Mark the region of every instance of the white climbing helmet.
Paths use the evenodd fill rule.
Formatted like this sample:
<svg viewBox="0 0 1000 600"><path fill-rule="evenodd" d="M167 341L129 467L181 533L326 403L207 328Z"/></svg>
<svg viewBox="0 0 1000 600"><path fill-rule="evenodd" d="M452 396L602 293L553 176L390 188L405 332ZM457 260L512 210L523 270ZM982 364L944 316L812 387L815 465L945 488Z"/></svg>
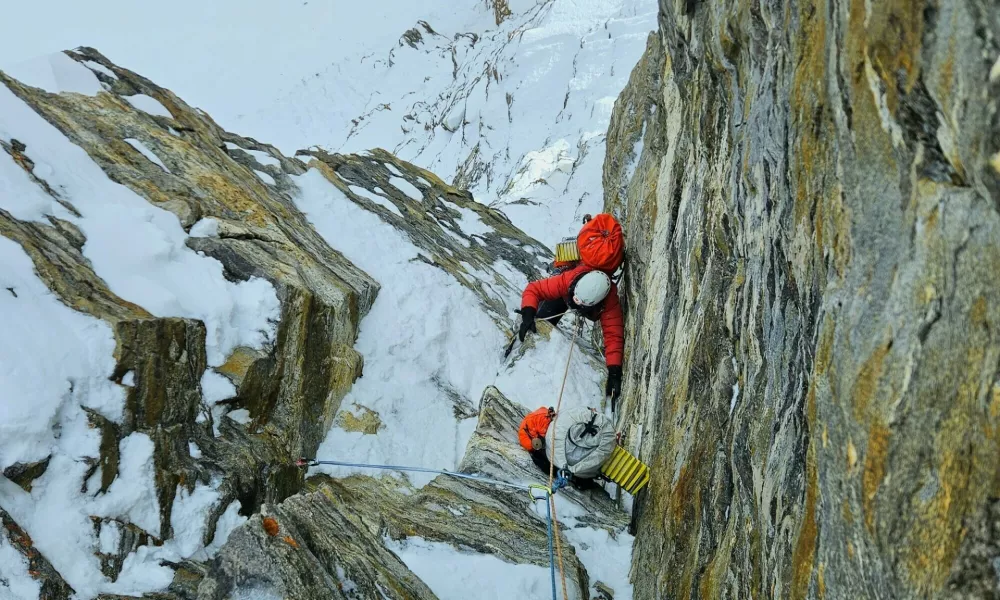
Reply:
<svg viewBox="0 0 1000 600"><path fill-rule="evenodd" d="M583 307L591 307L596 305L603 301L609 292L611 287L611 281L607 274L601 271L595 270L586 273L576 281L573 291L573 302L577 305Z"/></svg>

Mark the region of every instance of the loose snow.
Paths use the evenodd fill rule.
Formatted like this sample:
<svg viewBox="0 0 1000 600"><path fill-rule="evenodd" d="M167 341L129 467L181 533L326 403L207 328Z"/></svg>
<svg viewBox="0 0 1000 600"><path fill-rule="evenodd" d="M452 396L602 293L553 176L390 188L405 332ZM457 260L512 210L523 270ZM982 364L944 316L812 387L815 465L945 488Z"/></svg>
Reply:
<svg viewBox="0 0 1000 600"><path fill-rule="evenodd" d="M599 580L613 589L615 600L632 600L632 586L629 579L631 565L633 538L624 532L618 533L617 538L612 536L605 530L577 526L560 529L575 548L578 558L586 565L591 584ZM563 502L560 506L560 510L567 503ZM595 592L593 597L599 597Z"/></svg>
<svg viewBox="0 0 1000 600"><path fill-rule="evenodd" d="M123 389L107 379L114 368L115 341L110 327L103 321L69 309L37 278L31 261L18 244L0 235L0 312L4 320L4 340L0 348L0 470L18 462L30 462L44 459L59 445L55 426L67 418L67 413L78 413L80 404L96 410L115 421L121 418L124 400Z"/></svg>
<svg viewBox="0 0 1000 600"><path fill-rule="evenodd" d="M178 486L171 516L171 525L174 536L172 540L175 551L184 556L194 556L202 547L202 540L207 524L206 516L209 512L218 502L220 498L219 492L213 487L197 483L193 492L189 492L182 486Z"/></svg>
<svg viewBox="0 0 1000 600"><path fill-rule="evenodd" d="M95 70L113 79L117 80L118 78L116 74L112 71L103 65L99 63L92 61L83 61L83 64L92 70Z"/></svg>
<svg viewBox="0 0 1000 600"><path fill-rule="evenodd" d="M194 238L215 237L218 235L219 222L215 219L211 218L202 218L192 226L189 232L189 236Z"/></svg>
<svg viewBox="0 0 1000 600"><path fill-rule="evenodd" d="M120 544L122 533L121 527L117 521L109 521L102 525L99 540L99 552L107 554L112 554L117 552Z"/></svg>
<svg viewBox="0 0 1000 600"><path fill-rule="evenodd" d="M238 409L227 413L226 416L232 420L240 424L245 425L251 422L251 417L248 409Z"/></svg>
<svg viewBox="0 0 1000 600"><path fill-rule="evenodd" d="M349 188L353 193L369 200L378 205L383 207L401 217L403 216L401 212L393 202L375 193L370 192L366 189L355 185L350 185Z"/></svg>
<svg viewBox="0 0 1000 600"><path fill-rule="evenodd" d="M637 168L643 150L646 127L646 123L644 122L639 136L633 145L631 153L627 160L623 173L622 180L626 182L631 180Z"/></svg>
<svg viewBox="0 0 1000 600"><path fill-rule="evenodd" d="M120 451L119 475L114 481L106 494L99 497L94 505L95 516L126 516L130 522L149 532L159 533L159 505L156 492L153 462L154 443L145 433L135 432L122 439L119 445Z"/></svg>
<svg viewBox="0 0 1000 600"><path fill-rule="evenodd" d="M532 565L511 564L491 555L460 551L445 543L433 542L417 537L411 537L399 542L387 538L385 543L416 575L422 579L441 600L466 600L471 597L483 600L508 600L512 598L551 598L551 581L549 568Z"/></svg>
<svg viewBox="0 0 1000 600"><path fill-rule="evenodd" d="M244 149L244 151L250 154L261 164L267 166L280 166L280 161L271 155L265 152L257 150L248 150Z"/></svg>
<svg viewBox="0 0 1000 600"><path fill-rule="evenodd" d="M29 565L27 559L10 544L5 535L0 535L0 597L11 600L36 600L41 597L41 587L39 582L29 575Z"/></svg>
<svg viewBox="0 0 1000 600"><path fill-rule="evenodd" d="M470 209L456 206L456 209L462 214L459 223L460 229L467 235L481 235L493 232L492 228L485 225L478 214L474 211Z"/></svg>
<svg viewBox="0 0 1000 600"><path fill-rule="evenodd" d="M407 180L400 177L394 177L389 178L389 183L411 198L418 201L423 200L423 194L421 190Z"/></svg>
<svg viewBox="0 0 1000 600"><path fill-rule="evenodd" d="M150 161L157 165L166 172L170 174L170 171L164 164L159 157L138 140L133 138L126 138L124 141L134 148Z"/></svg>
<svg viewBox="0 0 1000 600"><path fill-rule="evenodd" d="M205 548L204 552L209 557L213 557L226 541L231 533L237 528L249 519L239 514L240 506L239 502L234 499L228 506L219 519L217 524L214 538L211 544Z"/></svg>
<svg viewBox="0 0 1000 600"><path fill-rule="evenodd" d="M738 401L740 390L739 384L737 378L737 382L733 384L732 388L732 392L730 410L730 415L732 414ZM732 359L732 365L734 374L738 374L738 368L735 356Z"/></svg>
<svg viewBox="0 0 1000 600"><path fill-rule="evenodd" d="M201 379L202 396L204 403L210 406L219 402L225 400L235 397L237 391L235 387L229 379L211 369L206 369Z"/></svg>
<svg viewBox="0 0 1000 600"><path fill-rule="evenodd" d="M276 185L276 182L272 176L264 172L258 170L254 170L255 175L267 184L272 186Z"/></svg>
<svg viewBox="0 0 1000 600"><path fill-rule="evenodd" d="M172 118L172 114L164 105L154 98L150 96L142 94L136 94L125 98L134 107L151 115ZM97 64L95 63L87 63L90 64Z"/></svg>
<svg viewBox="0 0 1000 600"><path fill-rule="evenodd" d="M103 87L93 72L78 62L61 52L55 53L31 59L5 68L6 74L25 84L54 93L65 92L70 92L93 96L102 91Z"/></svg>
<svg viewBox="0 0 1000 600"><path fill-rule="evenodd" d="M538 151L531 151L525 154L516 175L512 178L505 196L514 199L520 199L529 195L535 187L551 187L555 184L564 185L576 161L570 152L570 143L564 139L559 139L550 146Z"/></svg>

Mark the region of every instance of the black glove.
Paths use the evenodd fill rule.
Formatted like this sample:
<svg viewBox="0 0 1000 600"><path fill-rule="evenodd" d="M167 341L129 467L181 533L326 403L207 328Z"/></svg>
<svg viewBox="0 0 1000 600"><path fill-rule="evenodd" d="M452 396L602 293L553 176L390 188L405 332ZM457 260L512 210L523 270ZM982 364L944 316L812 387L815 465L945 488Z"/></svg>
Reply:
<svg viewBox="0 0 1000 600"><path fill-rule="evenodd" d="M518 335L520 341L523 342L528 332L538 333L535 324L535 316L537 311L535 308L525 307L520 310L521 318L521 322Z"/></svg>
<svg viewBox="0 0 1000 600"><path fill-rule="evenodd" d="M608 375L606 387L606 395L611 397L612 409L613 411L616 402L620 396L621 392L622 376L622 367L617 365L608 367Z"/></svg>

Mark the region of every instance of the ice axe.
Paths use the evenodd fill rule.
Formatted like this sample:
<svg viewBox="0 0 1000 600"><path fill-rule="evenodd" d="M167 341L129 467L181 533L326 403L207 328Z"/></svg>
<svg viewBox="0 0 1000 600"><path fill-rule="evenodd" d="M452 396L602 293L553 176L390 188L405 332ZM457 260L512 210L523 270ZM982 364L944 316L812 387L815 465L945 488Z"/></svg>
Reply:
<svg viewBox="0 0 1000 600"><path fill-rule="evenodd" d="M503 359L506 360L511 353L514 346L518 339L516 327L516 323L515 321L514 333L509 343L506 347L505 351L503 355ZM520 309L515 309L514 313L521 314Z"/></svg>
<svg viewBox="0 0 1000 600"><path fill-rule="evenodd" d="M516 318L512 328L513 335L510 341L505 350L504 355L505 360L509 357L515 344L519 339L517 323ZM520 308L513 311L519 315L523 315Z"/></svg>
<svg viewBox="0 0 1000 600"><path fill-rule="evenodd" d="M515 334L512 338L507 346L503 356L505 360L509 357L515 344L517 340L517 335Z"/></svg>

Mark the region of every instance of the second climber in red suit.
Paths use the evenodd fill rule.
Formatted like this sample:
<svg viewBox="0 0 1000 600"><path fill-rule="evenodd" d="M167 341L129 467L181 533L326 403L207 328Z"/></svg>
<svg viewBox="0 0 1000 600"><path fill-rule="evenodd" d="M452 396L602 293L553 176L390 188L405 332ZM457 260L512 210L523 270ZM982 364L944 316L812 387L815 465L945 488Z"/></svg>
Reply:
<svg viewBox="0 0 1000 600"><path fill-rule="evenodd" d="M621 392L622 368L624 345L624 323L617 288L606 273L581 265L551 277L529 283L522 295L519 339L523 342L528 331L537 333L535 319L547 319L555 326L563 314L572 308L591 321L600 321L605 345L605 356L608 372L606 395L611 397L612 411Z"/></svg>

